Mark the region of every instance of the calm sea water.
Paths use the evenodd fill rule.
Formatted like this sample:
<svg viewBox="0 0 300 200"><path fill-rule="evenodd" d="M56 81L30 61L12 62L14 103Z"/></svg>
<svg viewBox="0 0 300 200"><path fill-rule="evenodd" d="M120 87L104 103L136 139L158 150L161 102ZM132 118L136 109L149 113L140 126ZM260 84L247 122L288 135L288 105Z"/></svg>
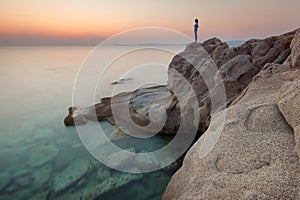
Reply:
<svg viewBox="0 0 300 200"><path fill-rule="evenodd" d="M160 199L163 192L170 178L179 165L168 167L158 171L142 174L133 174L116 171L101 164L89 154L82 144L74 127L64 127L63 122L67 109L72 103L72 87L80 65L86 58L93 47L80 46L76 47L72 46L66 47L62 46L50 47L0 47L0 86L1 90L0 103L1 116L0 129L0 199L79 199L84 196L88 199ZM167 78L166 68L150 67L146 77L143 71L136 70L123 76L130 79L120 87L119 91L124 91L150 83L161 84L166 84ZM110 68L97 89L96 98L110 96L112 87L110 83L119 79L121 74L131 70L117 63ZM152 138L139 147L141 151L149 151L160 147L169 142L172 138L165 136L157 136ZM120 146L126 148L133 148L141 142L132 138L124 138L116 142ZM126 65L135 59L147 59L147 55L151 57L154 55L144 53L139 56L127 57ZM107 135L111 135L113 129L109 123L100 122ZM116 48L127 48L125 47L107 47L107 54L113 55ZM163 59L167 65L173 55L166 55ZM178 48L173 51L183 50L183 46ZM103 67L100 60L99 67Z"/></svg>

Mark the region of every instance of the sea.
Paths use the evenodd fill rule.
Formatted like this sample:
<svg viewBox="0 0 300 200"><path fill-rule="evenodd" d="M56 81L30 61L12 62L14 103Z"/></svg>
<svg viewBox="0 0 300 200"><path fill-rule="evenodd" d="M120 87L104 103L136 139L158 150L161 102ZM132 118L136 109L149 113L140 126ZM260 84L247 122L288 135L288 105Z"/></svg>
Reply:
<svg viewBox="0 0 300 200"><path fill-rule="evenodd" d="M181 164L182 158L175 164L156 171L145 173L131 173L115 170L103 164L91 155L82 143L74 126L66 127L62 121L67 114L68 107L72 105L72 93L78 75L88 62L91 52L95 51L95 47L91 46L0 46L0 86L1 90L0 103L0 200L33 199L92 199L111 200L124 199L153 200L160 199L170 179ZM160 53L166 52L143 46L137 47L133 54L132 47L123 46L103 46L96 66L102 69L95 94L95 103L101 98L151 85L166 85L168 77L167 72L168 65L175 53L182 51L185 46L169 47L173 53ZM141 151L147 152L160 147L172 140L172 136L155 135L142 145L133 137L121 137L115 142L122 148L137 148ZM116 130L109 122L90 122L99 124L108 136L114 137ZM108 64L102 60L103 57L121 61ZM120 49L127 53L120 55Z"/></svg>

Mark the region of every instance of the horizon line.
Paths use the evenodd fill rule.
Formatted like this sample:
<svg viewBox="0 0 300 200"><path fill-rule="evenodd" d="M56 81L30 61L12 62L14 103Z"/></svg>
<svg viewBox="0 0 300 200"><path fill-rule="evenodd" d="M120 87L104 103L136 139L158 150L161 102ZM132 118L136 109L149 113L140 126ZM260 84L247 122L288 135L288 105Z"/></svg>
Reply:
<svg viewBox="0 0 300 200"><path fill-rule="evenodd" d="M93 42L89 43L62 43L55 42L51 43L15 43L8 44L10 43L4 44L6 43L2 44L0 42L0 46L42 46L97 46L102 42L98 43ZM121 44L115 43L117 44L103 45L106 46L116 46L114 47L123 46L185 46L189 43L184 44L182 43L175 44L177 43L131 43L133 44L127 43L119 43ZM231 43L242 43L248 40L237 39L235 40L227 40L222 42ZM207 40L208 39L201 41L203 42Z"/></svg>

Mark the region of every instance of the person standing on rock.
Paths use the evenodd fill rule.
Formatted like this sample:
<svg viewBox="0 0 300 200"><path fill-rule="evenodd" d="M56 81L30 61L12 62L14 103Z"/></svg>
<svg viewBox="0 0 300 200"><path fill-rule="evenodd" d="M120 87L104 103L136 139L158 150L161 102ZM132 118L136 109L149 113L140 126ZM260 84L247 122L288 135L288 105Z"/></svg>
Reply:
<svg viewBox="0 0 300 200"><path fill-rule="evenodd" d="M195 19L194 30L195 42L197 42L197 34L199 25L198 24L198 19Z"/></svg>

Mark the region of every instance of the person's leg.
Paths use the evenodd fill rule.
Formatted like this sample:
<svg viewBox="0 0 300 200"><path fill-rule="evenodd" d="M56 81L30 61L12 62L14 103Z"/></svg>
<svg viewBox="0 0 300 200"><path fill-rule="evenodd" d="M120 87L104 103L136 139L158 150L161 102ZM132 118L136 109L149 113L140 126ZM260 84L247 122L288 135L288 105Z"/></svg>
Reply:
<svg viewBox="0 0 300 200"><path fill-rule="evenodd" d="M197 42L197 31L194 31L195 38L195 42Z"/></svg>

